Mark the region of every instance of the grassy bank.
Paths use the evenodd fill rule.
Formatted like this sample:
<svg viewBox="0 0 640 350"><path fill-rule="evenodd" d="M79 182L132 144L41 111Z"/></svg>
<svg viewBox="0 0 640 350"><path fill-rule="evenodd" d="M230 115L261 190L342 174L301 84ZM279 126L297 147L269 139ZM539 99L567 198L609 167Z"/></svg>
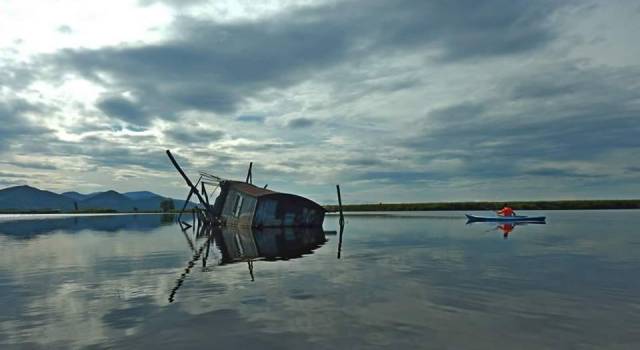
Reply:
<svg viewBox="0 0 640 350"><path fill-rule="evenodd" d="M447 210L499 210L505 202L436 202L434 203L389 203L367 204L355 204L343 205L343 211L349 211L353 212L362 211L424 211ZM640 199L632 200L577 200L555 201L518 201L508 202L510 206L516 210L582 210L605 209L640 209ZM338 210L337 205L329 205L324 207L329 211L334 212Z"/></svg>

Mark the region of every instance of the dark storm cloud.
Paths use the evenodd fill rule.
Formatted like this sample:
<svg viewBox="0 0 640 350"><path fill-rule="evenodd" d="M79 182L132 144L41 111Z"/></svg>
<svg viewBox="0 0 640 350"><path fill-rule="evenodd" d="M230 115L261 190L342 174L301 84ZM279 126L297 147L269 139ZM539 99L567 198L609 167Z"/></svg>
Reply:
<svg viewBox="0 0 640 350"><path fill-rule="evenodd" d="M265 119L265 117L261 116L249 115L245 115L243 116L239 116L235 119L242 122L260 123L258 124L260 124L264 123Z"/></svg>
<svg viewBox="0 0 640 350"><path fill-rule="evenodd" d="M148 6L160 3L175 7L186 7L205 3L209 0L139 0L138 3L142 6Z"/></svg>
<svg viewBox="0 0 640 350"><path fill-rule="evenodd" d="M579 68L568 63L545 68L530 74L512 78L504 84L512 93L499 98L477 102L459 104L431 112L425 119L421 132L404 142L406 146L425 155L422 161L427 162L447 151L455 155L451 157L462 161L463 167L459 175L490 178L521 175L591 178L599 175L585 173L577 169L535 166L546 161L583 161L592 162L599 157L618 151L638 151L640 147L640 106L637 101L640 96L640 71L633 69Z"/></svg>
<svg viewBox="0 0 640 350"><path fill-rule="evenodd" d="M58 167L54 165L49 163L30 161L8 161L6 162L0 162L3 164L7 164L22 168L30 169L49 170L54 170L58 169Z"/></svg>
<svg viewBox="0 0 640 350"><path fill-rule="evenodd" d="M348 1L294 9L269 18L231 23L220 23L183 17L176 20L174 39L150 45L111 47L92 50L82 49L66 50L49 58L59 69L76 72L117 91L132 91L149 114L165 119L175 119L180 111L193 110L226 114L236 111L241 102L267 88L283 88L312 78L320 71L343 64L349 64L379 56L430 49L442 60L456 60L522 53L544 45L554 38L554 34L547 20L560 5L555 2L539 1L535 2L498 0L481 2L473 1ZM112 116L141 123L151 121L134 105L122 100L107 100L99 107Z"/></svg>
<svg viewBox="0 0 640 350"><path fill-rule="evenodd" d="M43 127L35 125L26 118L25 114L44 111L40 107L19 99L14 99L6 100L0 99L0 141L0 152L8 149L11 147L20 147L23 143L40 142L45 141L51 131Z"/></svg>
<svg viewBox="0 0 640 350"><path fill-rule="evenodd" d="M160 171L171 170L171 166L165 153L165 149L158 146L154 139L146 136L125 136L117 141L112 140L96 135L91 135L83 138L76 142L67 141L51 138L45 142L25 144L22 148L27 152L43 156L62 157L76 157L90 167L107 167L121 169L132 167ZM191 163L186 159L176 156L181 165L188 167Z"/></svg>
<svg viewBox="0 0 640 350"><path fill-rule="evenodd" d="M291 142L276 142L266 140L268 141L256 141L255 143L234 145L230 147L233 151L238 152L262 152L275 151L294 150L301 145Z"/></svg>
<svg viewBox="0 0 640 350"><path fill-rule="evenodd" d="M467 123L471 120L475 120L483 116L483 114L487 107L481 104L467 103L466 102L435 110L429 113L429 118L430 122L449 124Z"/></svg>
<svg viewBox="0 0 640 350"><path fill-rule="evenodd" d="M146 119L146 115L142 109L133 102L125 98L118 96L111 96L101 99L97 104L97 108L109 116L118 119L135 124L139 124Z"/></svg>
<svg viewBox="0 0 640 350"><path fill-rule="evenodd" d="M541 176L548 177L558 178L559 177L582 178L599 178L605 175L588 174L580 173L580 172L563 169L550 167L543 167L541 168L525 171L524 174L529 175Z"/></svg>
<svg viewBox="0 0 640 350"><path fill-rule="evenodd" d="M187 144L208 144L219 140L226 136L224 132L217 130L210 130L197 127L193 127L189 128L182 125L174 125L170 130L165 131L165 135L172 139L175 142Z"/></svg>
<svg viewBox="0 0 640 350"><path fill-rule="evenodd" d="M515 54L529 51L543 46L556 37L547 19L562 5L551 1L540 1L536 2L500 0L492 1L475 1L471 0L453 1L431 1L408 0L392 2L377 1L365 15L368 18L356 18L359 23L366 23L364 30L378 32L378 37L374 37L378 44L394 48L411 47L425 45L433 45L441 50L440 59L444 61ZM370 3L363 1L360 5Z"/></svg>
<svg viewBox="0 0 640 350"><path fill-rule="evenodd" d="M0 172L0 178L20 178L24 177L24 174L9 173L5 172Z"/></svg>
<svg viewBox="0 0 640 350"><path fill-rule="evenodd" d="M414 182L422 180L434 180L434 175L430 173L426 172L406 171L373 171L364 173L358 176L359 179L374 180L384 180L393 182L400 183Z"/></svg>
<svg viewBox="0 0 640 350"><path fill-rule="evenodd" d="M171 171L172 167L163 149L158 148L140 149L132 149L125 146L123 147L117 147L113 149L106 149L103 147L94 147L88 151L80 150L80 152L86 152L86 155L90 157L90 162L98 166L104 166L119 169L126 167L137 167L160 171ZM192 164L186 159L182 159L176 156L181 166L186 167Z"/></svg>
<svg viewBox="0 0 640 350"><path fill-rule="evenodd" d="M9 58L2 57L4 52L0 51L0 76L0 84L5 87L15 91L25 88L37 77L36 73L37 69L24 62L18 62L14 61Z"/></svg>
<svg viewBox="0 0 640 350"><path fill-rule="evenodd" d="M344 163L354 166L363 166L361 167L378 166L384 164L384 161L379 158L369 157L354 157L356 158L347 159Z"/></svg>
<svg viewBox="0 0 640 350"><path fill-rule="evenodd" d="M298 129L302 128L306 128L311 126L314 125L315 121L311 119L302 117L298 118L296 118L292 119L287 122L287 126L290 128Z"/></svg>

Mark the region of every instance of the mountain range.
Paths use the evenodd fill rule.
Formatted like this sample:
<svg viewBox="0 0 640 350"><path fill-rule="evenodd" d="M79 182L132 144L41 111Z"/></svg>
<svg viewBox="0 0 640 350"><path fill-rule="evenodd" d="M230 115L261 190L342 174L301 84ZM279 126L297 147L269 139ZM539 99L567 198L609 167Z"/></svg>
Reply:
<svg viewBox="0 0 640 350"><path fill-rule="evenodd" d="M97 192L86 194L75 192L65 192L60 194L24 185L7 188L0 190L0 211L11 212L38 211L57 211L66 212L96 210L112 210L120 212L149 211L160 211L160 203L164 200L169 199L173 200L175 209L181 209L185 201L166 197L147 191L142 191L121 193L111 190L103 192ZM188 206L190 208L196 205L190 202Z"/></svg>

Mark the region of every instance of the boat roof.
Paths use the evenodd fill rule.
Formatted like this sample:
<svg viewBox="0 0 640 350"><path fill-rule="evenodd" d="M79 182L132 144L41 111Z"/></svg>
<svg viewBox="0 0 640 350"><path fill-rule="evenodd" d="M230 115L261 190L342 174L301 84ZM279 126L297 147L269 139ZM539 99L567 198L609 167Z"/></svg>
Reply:
<svg viewBox="0 0 640 350"><path fill-rule="evenodd" d="M227 180L227 181L233 188L237 190L248 194L255 197L260 197L265 195L274 194L279 194L279 192L272 191L264 188L261 188L249 183L239 181Z"/></svg>
<svg viewBox="0 0 640 350"><path fill-rule="evenodd" d="M230 187L237 191L245 193L256 198L260 198L269 196L272 197L286 198L289 200L294 200L298 201L301 200L309 203L315 206L324 211L326 211L326 209L317 203L307 198L298 195L274 191L263 188L258 187L254 185L246 183L246 182L230 180L226 180Z"/></svg>

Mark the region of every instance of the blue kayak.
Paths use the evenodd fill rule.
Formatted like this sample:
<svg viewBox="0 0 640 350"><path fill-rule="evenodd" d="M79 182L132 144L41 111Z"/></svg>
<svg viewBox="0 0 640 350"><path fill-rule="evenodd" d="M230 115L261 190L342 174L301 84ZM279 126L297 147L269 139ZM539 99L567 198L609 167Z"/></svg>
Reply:
<svg viewBox="0 0 640 350"><path fill-rule="evenodd" d="M522 216L518 215L514 216L480 216L465 214L469 222L512 222L541 222L546 220L546 216Z"/></svg>

